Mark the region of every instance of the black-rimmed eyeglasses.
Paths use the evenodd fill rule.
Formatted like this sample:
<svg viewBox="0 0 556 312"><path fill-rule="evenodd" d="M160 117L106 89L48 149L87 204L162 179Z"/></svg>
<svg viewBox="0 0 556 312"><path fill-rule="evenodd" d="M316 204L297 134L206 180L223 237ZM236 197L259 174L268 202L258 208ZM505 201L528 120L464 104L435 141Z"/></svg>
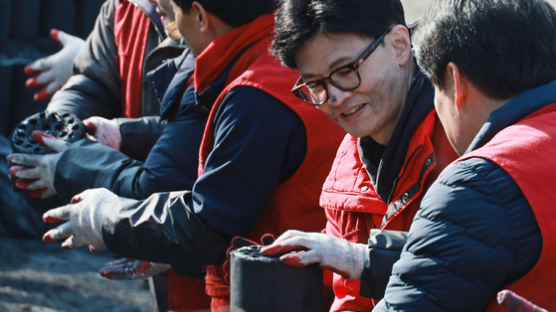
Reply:
<svg viewBox="0 0 556 312"><path fill-rule="evenodd" d="M304 82L301 76L298 79L291 90L294 95L305 101L317 106L321 105L328 100L328 91L327 82L339 89L345 91L351 91L359 87L361 79L358 69L361 64L369 57L378 46L390 30L387 30L375 40L352 62L348 64L338 68L333 71L326 77L320 79Z"/></svg>

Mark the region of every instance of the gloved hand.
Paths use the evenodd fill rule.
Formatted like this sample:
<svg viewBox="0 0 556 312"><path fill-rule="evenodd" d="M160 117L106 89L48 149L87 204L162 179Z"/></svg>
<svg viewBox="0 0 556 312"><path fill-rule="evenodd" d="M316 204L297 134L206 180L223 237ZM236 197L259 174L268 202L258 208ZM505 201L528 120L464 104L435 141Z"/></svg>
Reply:
<svg viewBox="0 0 556 312"><path fill-rule="evenodd" d="M346 240L330 236L320 233L310 233L293 230L288 230L283 234L272 244L262 248L261 254L265 256L281 256L280 259L283 263L294 266L306 266L310 264L316 263L321 267L335 272L347 279L360 279L365 263L368 251L367 245L351 243Z"/></svg>
<svg viewBox="0 0 556 312"><path fill-rule="evenodd" d="M224 279L229 282L230 266L230 253L234 250L242 247L256 245L262 245L264 246L272 244L275 239L274 235L269 233L265 233L260 238L260 244L254 241L244 237L240 236L236 236L232 238L230 245L226 251L226 259L223 264Z"/></svg>
<svg viewBox="0 0 556 312"><path fill-rule="evenodd" d="M548 311L538 306L526 299L512 291L506 289L501 291L497 293L497 300L498 304L509 311L514 312L522 312L526 311L533 312L548 312Z"/></svg>
<svg viewBox="0 0 556 312"><path fill-rule="evenodd" d="M50 32L50 37L62 46L61 50L54 54L37 60L25 67L24 72L29 75L37 75L26 80L26 88L33 89L46 84L46 87L34 95L34 101L41 101L49 98L52 94L63 86L72 74L72 67L74 59L85 43L82 39L68 34L62 31L53 28Z"/></svg>
<svg viewBox="0 0 556 312"><path fill-rule="evenodd" d="M121 135L118 123L114 119L110 120L99 116L95 116L84 120L83 123L86 128L88 133L92 134L96 140L100 143L113 148L119 150L121 146Z"/></svg>
<svg viewBox="0 0 556 312"><path fill-rule="evenodd" d="M121 199L109 190L102 188L85 191L77 195L72 199L71 204L50 210L43 214L43 221L49 223L66 222L55 228L46 232L43 236L43 241L49 243L63 239L62 248L77 248L87 244L92 252L99 251L105 246L102 237L102 226L103 220L113 213L114 207Z"/></svg>
<svg viewBox="0 0 556 312"><path fill-rule="evenodd" d="M6 157L10 167L9 171L11 178L15 180L15 187L29 192L31 197L44 199L52 196L57 193L54 187L54 179L57 164L63 151L67 148L67 143L61 140L40 131L34 131L32 134L32 139L54 150L57 153L42 155L20 154L11 154Z"/></svg>
<svg viewBox="0 0 556 312"><path fill-rule="evenodd" d="M156 275L166 271L171 268L168 264L137 260L128 258L122 258L117 260L106 263L104 267L99 270L100 274L108 279L123 280L140 279Z"/></svg>

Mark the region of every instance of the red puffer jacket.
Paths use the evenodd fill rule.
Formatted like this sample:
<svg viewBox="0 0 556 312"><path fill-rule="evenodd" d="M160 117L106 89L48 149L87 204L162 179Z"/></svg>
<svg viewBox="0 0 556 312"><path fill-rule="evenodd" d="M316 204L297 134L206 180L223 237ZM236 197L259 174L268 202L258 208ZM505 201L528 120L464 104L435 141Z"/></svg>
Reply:
<svg viewBox="0 0 556 312"><path fill-rule="evenodd" d="M394 190L391 203L387 205L377 194L358 152L358 139L349 135L345 137L338 151L331 170L324 185L319 204L325 209L327 218L326 233L333 236L343 238L355 243L367 243L371 229L376 228L407 231L418 208L423 194L444 167L457 156L449 144L434 110L432 109L417 128L410 140L402 168ZM371 299L359 295L360 281L346 280L338 274L334 274L333 283L335 298L331 311L351 310L356 311L369 311L376 302Z"/></svg>

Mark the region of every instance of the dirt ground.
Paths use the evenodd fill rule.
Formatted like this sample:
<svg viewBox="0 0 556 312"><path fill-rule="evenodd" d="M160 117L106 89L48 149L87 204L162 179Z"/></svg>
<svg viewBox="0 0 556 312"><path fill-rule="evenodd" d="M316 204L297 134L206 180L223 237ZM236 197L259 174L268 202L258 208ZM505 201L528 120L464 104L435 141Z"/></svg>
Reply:
<svg viewBox="0 0 556 312"><path fill-rule="evenodd" d="M47 245L38 240L26 240L0 239L0 311L27 312L115 311L122 312L146 312L155 310L153 298L146 288L146 283L141 281L111 281L100 276L97 271L107 261L111 260L109 253L91 254L86 249L70 250L62 250L59 244L51 244Z"/></svg>

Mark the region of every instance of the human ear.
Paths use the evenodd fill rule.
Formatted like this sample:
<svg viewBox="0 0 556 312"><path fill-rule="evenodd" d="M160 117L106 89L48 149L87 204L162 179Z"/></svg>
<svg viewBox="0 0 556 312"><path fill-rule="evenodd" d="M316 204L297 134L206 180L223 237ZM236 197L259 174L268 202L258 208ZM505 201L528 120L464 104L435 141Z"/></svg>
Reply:
<svg viewBox="0 0 556 312"><path fill-rule="evenodd" d="M208 29L208 25L207 12L202 5L198 2L194 1L191 8L192 12L193 12L200 32L204 32Z"/></svg>
<svg viewBox="0 0 556 312"><path fill-rule="evenodd" d="M454 102L458 110L460 110L465 106L465 102L467 98L468 88L467 81L455 63L449 62L446 68L446 77L447 75L446 83L451 85L446 87L452 88L453 92Z"/></svg>
<svg viewBox="0 0 556 312"><path fill-rule="evenodd" d="M401 25L397 25L393 27L385 38L394 50L396 57L400 66L407 64L411 57L411 44L409 32L405 26Z"/></svg>

